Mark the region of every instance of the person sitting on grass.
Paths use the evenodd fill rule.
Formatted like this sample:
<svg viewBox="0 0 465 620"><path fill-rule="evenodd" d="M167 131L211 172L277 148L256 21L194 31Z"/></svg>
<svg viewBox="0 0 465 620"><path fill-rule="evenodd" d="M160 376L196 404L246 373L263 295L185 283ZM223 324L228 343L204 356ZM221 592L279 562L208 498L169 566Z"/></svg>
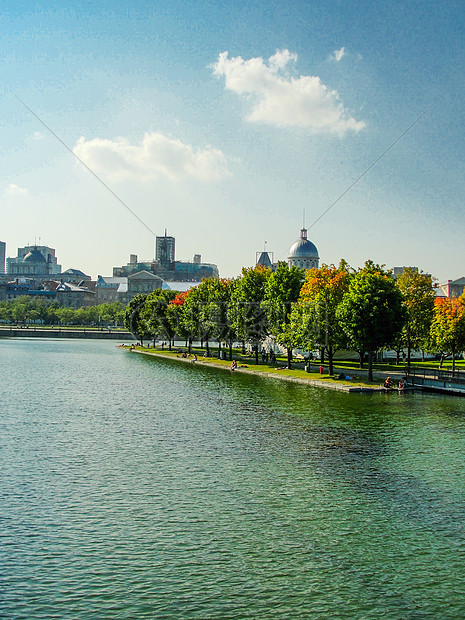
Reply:
<svg viewBox="0 0 465 620"><path fill-rule="evenodd" d="M384 388L388 389L392 389L393 387L393 383L390 377L387 377L387 378L384 383Z"/></svg>
<svg viewBox="0 0 465 620"><path fill-rule="evenodd" d="M233 360L230 366L231 371L232 371L236 370L237 366L237 361L235 360Z"/></svg>

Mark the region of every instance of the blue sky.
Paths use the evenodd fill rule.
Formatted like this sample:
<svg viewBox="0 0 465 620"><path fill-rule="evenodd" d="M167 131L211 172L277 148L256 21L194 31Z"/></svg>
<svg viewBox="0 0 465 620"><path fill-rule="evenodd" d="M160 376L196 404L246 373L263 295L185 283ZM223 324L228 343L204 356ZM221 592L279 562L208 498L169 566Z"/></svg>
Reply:
<svg viewBox="0 0 465 620"><path fill-rule="evenodd" d="M242 266L251 265L266 241L276 260L286 258L288 248L298 236L304 210L309 225L430 105L436 104L308 233L319 250L321 262L336 263L343 257L356 268L369 258L387 265L416 265L441 280L465 275L463 245L465 180L464 155L465 5L461 2L237 2L134 2L3 2L0 18L1 97L0 156L1 239L7 242L7 255L15 256L16 248L41 237L41 243L55 247L62 267L80 268L92 275L110 275L113 266L126 263L131 252L146 260L154 255L152 235L115 200L18 101L19 96L155 233L162 234L165 228L176 237L178 259L191 260L194 253L201 253L203 260L217 263L223 276L237 276Z"/></svg>

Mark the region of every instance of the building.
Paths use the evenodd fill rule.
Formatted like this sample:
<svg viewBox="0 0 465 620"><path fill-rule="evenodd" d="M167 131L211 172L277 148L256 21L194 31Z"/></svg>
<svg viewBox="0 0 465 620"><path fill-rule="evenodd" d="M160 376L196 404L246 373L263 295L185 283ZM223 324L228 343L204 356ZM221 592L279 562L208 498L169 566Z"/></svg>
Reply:
<svg viewBox="0 0 465 620"><path fill-rule="evenodd" d="M131 300L136 295L141 293L144 294L148 294L155 290L163 288L163 279L150 272L142 271L131 275L127 279L127 302Z"/></svg>
<svg viewBox="0 0 465 620"><path fill-rule="evenodd" d="M175 261L175 238L171 236L167 236L167 232L165 228L165 236L156 236L155 260L159 262L162 266L167 267L171 263Z"/></svg>
<svg viewBox="0 0 465 620"><path fill-rule="evenodd" d="M5 274L6 266L6 242L0 241L0 275L1 275Z"/></svg>
<svg viewBox="0 0 465 620"><path fill-rule="evenodd" d="M273 254L264 250L264 251L256 253L256 266L259 265L266 268L273 269Z"/></svg>
<svg viewBox="0 0 465 620"><path fill-rule="evenodd" d="M408 269L417 273L419 272L419 268L415 266L411 267L401 266L403 267L393 267L392 272L393 277L395 280L399 276L403 274L406 269Z"/></svg>
<svg viewBox="0 0 465 620"><path fill-rule="evenodd" d="M306 269L317 268L319 267L319 255L316 247L312 242L307 239L307 229L302 227L300 237L291 247L288 254L288 266L290 267L295 266Z"/></svg>
<svg viewBox="0 0 465 620"><path fill-rule="evenodd" d="M5 284L5 297L6 301L12 301L20 297L26 296L43 298L53 302L56 297L55 291L50 289L43 284L31 279L21 278L23 279L16 278L16 279Z"/></svg>
<svg viewBox="0 0 465 620"><path fill-rule="evenodd" d="M61 274L61 265L57 264L57 259L55 255L55 249L44 246L33 245L35 246L26 246L18 249L16 258L6 258L7 274L12 277L37 277L42 278L48 276Z"/></svg>
<svg viewBox="0 0 465 620"><path fill-rule="evenodd" d="M465 286L465 277L462 277L455 280L449 280L446 282L438 284L438 292L439 296L453 298L457 298L461 296L464 292Z"/></svg>
<svg viewBox="0 0 465 620"><path fill-rule="evenodd" d="M183 281L189 281L194 285L200 283L204 278L219 277L219 272L216 264L202 262L202 258L200 254L196 253L193 258L192 262L175 260L175 238L168 236L165 230L165 236L156 237L155 259L151 261L139 261L137 255L131 253L129 261L126 265L113 268L113 277L128 277L136 273L143 271L151 273L168 282Z"/></svg>
<svg viewBox="0 0 465 620"><path fill-rule="evenodd" d="M125 303L127 298L128 284L128 277L104 277L98 274L96 285L96 293L97 297L96 302L98 305L104 303L111 303L118 301Z"/></svg>
<svg viewBox="0 0 465 620"><path fill-rule="evenodd" d="M79 269L69 268L61 274L61 279L66 282L69 282L78 285L85 282L86 284L92 280L91 276L87 275Z"/></svg>
<svg viewBox="0 0 465 620"><path fill-rule="evenodd" d="M95 305L96 293L82 286L78 286L68 282L61 281L60 283L53 283L58 285L55 288L56 300L60 306L70 307L75 309ZM53 289L53 285L49 288Z"/></svg>

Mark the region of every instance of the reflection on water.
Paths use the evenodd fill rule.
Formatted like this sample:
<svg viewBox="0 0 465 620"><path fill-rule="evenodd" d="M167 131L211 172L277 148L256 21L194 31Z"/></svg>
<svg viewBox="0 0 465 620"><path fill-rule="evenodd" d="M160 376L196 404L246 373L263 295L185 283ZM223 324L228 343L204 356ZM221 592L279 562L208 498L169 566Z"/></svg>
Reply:
<svg viewBox="0 0 465 620"><path fill-rule="evenodd" d="M8 618L338 618L455 618L464 616L464 503L465 401L448 397L416 394L348 395L197 366L147 358L119 350L110 342L0 340L1 395L0 440L3 473L1 481L0 616Z"/></svg>

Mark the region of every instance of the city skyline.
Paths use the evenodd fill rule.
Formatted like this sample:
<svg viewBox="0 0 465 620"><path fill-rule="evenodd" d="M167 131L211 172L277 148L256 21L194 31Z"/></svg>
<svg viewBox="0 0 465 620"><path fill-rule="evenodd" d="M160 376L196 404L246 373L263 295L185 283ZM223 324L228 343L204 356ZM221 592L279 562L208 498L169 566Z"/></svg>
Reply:
<svg viewBox="0 0 465 620"><path fill-rule="evenodd" d="M2 237L7 243L7 255L40 235L41 243L55 247L63 267L78 267L86 273L108 273L131 253L152 259L155 239L166 227L177 239L177 254L187 258L199 252L205 261L218 264L221 276L236 276L243 265L250 265L265 241L277 260L285 260L288 249L297 238L305 209L309 238L319 250L321 264L345 258L355 268L368 259L388 265L416 265L441 281L460 277L465 271L461 250L465 181L461 172L464 161L462 118L465 106L460 97L465 73L463 34L465 8L453 3L388 2L382 6L359 6L354 3L224 3L220 6L177 1L167 6L158 2L102 3L94 10L68 1L52 6L9 2L0 19L3 34L0 49L4 62L2 147ZM19 101L18 96L136 214L144 226L107 191ZM432 107L354 187L313 227L312 223L433 103Z"/></svg>

